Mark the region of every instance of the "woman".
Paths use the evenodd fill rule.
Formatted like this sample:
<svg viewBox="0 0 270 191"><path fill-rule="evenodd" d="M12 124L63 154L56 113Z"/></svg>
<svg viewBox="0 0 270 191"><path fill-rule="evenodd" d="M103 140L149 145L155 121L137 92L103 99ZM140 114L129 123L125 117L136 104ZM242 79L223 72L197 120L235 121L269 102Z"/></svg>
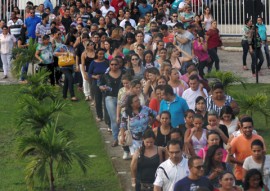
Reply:
<svg viewBox="0 0 270 191"><path fill-rule="evenodd" d="M24 27L23 26L20 33L20 37L19 35L17 43L18 48L27 48L28 46L28 44L26 38L26 33L27 29ZM26 64L22 66L20 79L20 83L27 83L27 80L26 80L28 68L29 63L24 63Z"/></svg>
<svg viewBox="0 0 270 191"><path fill-rule="evenodd" d="M50 42L50 36L48 35L44 35L42 38L42 44L38 44L35 55L36 59L38 59L40 63L39 62L39 66L46 68L50 73L50 75L49 76L51 85L54 86L55 84L54 72L54 68L53 49L52 45ZM1 47L2 49L2 46Z"/></svg>
<svg viewBox="0 0 270 191"><path fill-rule="evenodd" d="M107 15L106 13L106 18L108 16L110 20L113 25L117 25L117 19L115 17L115 13L112 11L108 11Z"/></svg>
<svg viewBox="0 0 270 191"><path fill-rule="evenodd" d="M130 49L131 43L132 45L135 41L135 37L133 33L129 32L128 32L125 37L124 39L123 46L123 53L125 56L129 54L130 53Z"/></svg>
<svg viewBox="0 0 270 191"><path fill-rule="evenodd" d="M203 127L206 127L208 124L208 112L206 106L206 101L204 97L200 96L198 96L195 101L195 113L199 114L203 116Z"/></svg>
<svg viewBox="0 0 270 191"><path fill-rule="evenodd" d="M136 150L140 148L142 145L142 137L148 126L151 119L156 117L156 112L149 108L145 106L141 106L140 101L137 95L130 95L127 99L126 106L121 119L120 130L123 139L121 140L120 140L122 145L124 142L124 132L128 124L132 135L132 144L133 145L129 146L131 156L133 156Z"/></svg>
<svg viewBox="0 0 270 191"><path fill-rule="evenodd" d="M69 90L71 101L78 101L78 100L75 96L74 89L73 74L74 68L73 70L73 65L69 65L71 66L66 66L60 67L61 72L65 75L64 81L63 92L63 98L66 99L67 99L67 94L68 90ZM54 55L58 57L61 56L68 54L66 53L71 53L75 56L74 51L73 45L77 39L74 37L67 41L69 44L64 45L60 46L57 46L54 52ZM75 58L74 59L75 61Z"/></svg>
<svg viewBox="0 0 270 191"><path fill-rule="evenodd" d="M148 50L144 52L143 57L143 66L146 68L150 68L154 67L159 68L159 64L158 63L154 61L154 56L152 51L150 50Z"/></svg>
<svg viewBox="0 0 270 191"><path fill-rule="evenodd" d="M138 54L133 54L131 57L131 68L134 72L134 79L136 79L140 80L144 77L143 76L145 69L142 65L142 63L140 59Z"/></svg>
<svg viewBox="0 0 270 191"><path fill-rule="evenodd" d="M157 49L153 50L154 55L154 59L157 60L159 59L159 55L162 48L163 49L165 45L166 44L162 41L164 40L160 40L156 42L156 48Z"/></svg>
<svg viewBox="0 0 270 191"><path fill-rule="evenodd" d="M207 6L204 8L204 13L205 14L201 15L201 20L204 26L204 30L207 31L211 28L211 23L213 20L213 16L212 16L210 8Z"/></svg>
<svg viewBox="0 0 270 191"><path fill-rule="evenodd" d="M170 71L169 76L170 74L170 79L168 83L173 89L175 94L179 96L180 97L181 97L184 91L189 88L187 84L182 80L180 79L179 72L176 68L172 68Z"/></svg>
<svg viewBox="0 0 270 191"><path fill-rule="evenodd" d="M244 34L243 34L241 43L243 50L243 54L242 58L243 64L243 70L248 70L246 61L248 52L249 52L249 41L251 41L252 35L252 19L248 18L245 20L245 24L242 30Z"/></svg>
<svg viewBox="0 0 270 191"><path fill-rule="evenodd" d="M243 177L245 177L247 173L248 170L252 169L256 169L261 171L262 173L263 181L265 185L269 188L270 186L270 155L264 155L265 149L264 143L260 140L256 139L258 140L254 140L251 144L251 147L252 155L248 157L244 160L243 167Z"/></svg>
<svg viewBox="0 0 270 191"><path fill-rule="evenodd" d="M98 23L99 21L99 26L98 24L99 30L101 28L106 29L107 28L106 24L105 19L104 17L100 17Z"/></svg>
<svg viewBox="0 0 270 191"><path fill-rule="evenodd" d="M194 26L195 32L196 34L200 34L204 35L204 30L202 26L201 20L199 15L196 15L194 18L194 22L192 23Z"/></svg>
<svg viewBox="0 0 270 191"><path fill-rule="evenodd" d="M264 185L262 175L260 171L256 169L252 169L248 171L245 177L245 179L243 183L243 187L245 191L269 191L268 187Z"/></svg>
<svg viewBox="0 0 270 191"><path fill-rule="evenodd" d="M221 82L217 82L213 84L211 88L212 95L211 95L206 98L207 108L208 111L213 110L215 111L220 115L221 110L223 106L231 106L231 107L235 116L236 115L238 114L240 110L238 105L233 99L231 96L225 94L223 85Z"/></svg>
<svg viewBox="0 0 270 191"><path fill-rule="evenodd" d="M119 63L118 59L115 58L110 61L110 69L108 73L104 74L101 78L99 88L105 95L105 103L110 119L110 123L112 131L114 141L112 145L111 146L113 147L118 146L118 138L119 128L116 120L117 106L117 97L119 90L121 86L121 80L123 73L121 69L119 67Z"/></svg>
<svg viewBox="0 0 270 191"><path fill-rule="evenodd" d="M150 108L158 113L160 108L160 103L162 99L161 94L161 93L163 86L161 85L159 85L155 87L155 91L152 94L149 104L149 108ZM157 120L153 123L152 127L153 129L157 127L158 125L159 127L159 122Z"/></svg>
<svg viewBox="0 0 270 191"><path fill-rule="evenodd" d="M136 49L135 53L138 54L140 59L143 60L144 50L145 52L145 46L142 44L138 44L137 47L137 51Z"/></svg>
<svg viewBox="0 0 270 191"><path fill-rule="evenodd" d="M160 126L153 129L153 130L155 134L156 140L156 144L157 146L166 147L167 145L167 143L170 139L170 132L173 127L171 125L171 116L170 112L166 111L163 111L160 115Z"/></svg>
<svg viewBox="0 0 270 191"><path fill-rule="evenodd" d="M220 123L221 125L225 125L226 126L228 130L229 136L233 134L232 133L236 131L237 129L238 122L239 122L237 117L235 117L234 113L233 115L233 111L231 107L229 106L225 106L221 109L220 118Z"/></svg>
<svg viewBox="0 0 270 191"><path fill-rule="evenodd" d="M198 33L196 38L193 42L193 47L194 55L198 57L199 61L198 67L199 75L202 77L204 77L204 71L205 65L206 67L209 61L209 57L210 58L207 51L207 43L204 39L204 35L199 33Z"/></svg>
<svg viewBox="0 0 270 191"><path fill-rule="evenodd" d="M231 172L225 171L224 173L223 171L219 177L219 183L220 187L219 188L215 188L214 191L242 191L242 189L240 187L234 186L235 182L235 177L233 173Z"/></svg>
<svg viewBox="0 0 270 191"><path fill-rule="evenodd" d="M94 87L95 93L95 102L96 112L97 114L96 121L99 122L103 120L103 113L102 108L103 96L101 91L98 86L99 86L101 77L105 72L109 66L108 62L105 58L105 50L103 49L98 49L96 52L95 56L95 60L92 61L89 68L88 72L89 78L93 80L92 82Z"/></svg>
<svg viewBox="0 0 270 191"><path fill-rule="evenodd" d="M150 190L150 187L152 191L153 189L153 183L155 179L155 176L156 170L159 165L163 160L162 153L162 149L155 145L155 136L154 132L150 129L146 130L142 138L142 147L136 151L134 155L133 156L130 167L131 167L131 172L132 184L133 188L136 184L136 191Z"/></svg>
<svg viewBox="0 0 270 191"><path fill-rule="evenodd" d="M149 100L151 97L151 95L157 85L157 78L160 74L159 75L159 71L158 69L153 67L153 68L146 69L148 70L148 80L147 80L143 90L143 92L148 98Z"/></svg>
<svg viewBox="0 0 270 191"><path fill-rule="evenodd" d="M117 42L122 43L123 39L123 28L119 27L117 27L113 29L111 36L111 40L114 41L119 41Z"/></svg>
<svg viewBox="0 0 270 191"><path fill-rule="evenodd" d="M190 61L192 58L192 56L187 53L178 46L173 46L172 51L171 49L171 53L168 53L168 58L170 58L170 63L171 61L172 68L176 68L179 72L181 69L182 63ZM186 56L184 57L183 58L183 54L180 58L180 53L184 54Z"/></svg>
<svg viewBox="0 0 270 191"><path fill-rule="evenodd" d="M140 44L144 44L144 33L142 31L136 30L135 32L135 36L136 42L134 43L130 46L130 50L135 50L133 51L137 52L138 45Z"/></svg>
<svg viewBox="0 0 270 191"><path fill-rule="evenodd" d="M111 40L108 39L104 41L104 48L106 52L105 53L105 58L108 59L108 57L112 55L112 53Z"/></svg>
<svg viewBox="0 0 270 191"><path fill-rule="evenodd" d="M82 74L83 80L83 90L85 97L85 101L89 101L95 98L94 94L95 96L94 90L90 84L91 84L91 80L89 80L87 72L89 69L90 63L95 59L95 55L94 44L92 41L88 41L86 44L85 49L81 56L81 61L80 70Z"/></svg>
<svg viewBox="0 0 270 191"><path fill-rule="evenodd" d="M209 147L205 158L205 176L207 176L214 188L218 188L220 187L219 180L218 180L220 175L225 171L233 172L232 171L230 166L231 165L222 161L223 157L223 153L222 148L221 148L217 145L213 145Z"/></svg>
<svg viewBox="0 0 270 191"><path fill-rule="evenodd" d="M125 19L124 17L124 13L125 14L123 9L119 9L119 11L117 17L117 24L119 25L121 21Z"/></svg>
<svg viewBox="0 0 270 191"><path fill-rule="evenodd" d="M190 156L193 156L198 155L199 150L207 145L207 140L206 133L207 135L207 130L202 128L203 120L202 116L198 114L194 114L193 126L192 128L188 128L185 133L185 142L186 150L188 149L190 151L186 151L186 153L189 153Z"/></svg>
<svg viewBox="0 0 270 191"><path fill-rule="evenodd" d="M3 26L2 29L2 34L0 34L0 47L1 59L2 61L4 74L3 79L4 79L8 78L8 74L11 66L11 55L13 47L17 46L16 45L16 39L13 35L9 34L7 26Z"/></svg>
<svg viewBox="0 0 270 191"><path fill-rule="evenodd" d="M218 145L218 146L220 145L220 141L221 139L219 134L215 131L209 131L207 134L207 146L206 146L203 148L199 150L198 155L200 157L205 161L208 150L212 145ZM226 150L222 148L222 153L223 155L222 162L226 162L227 160L227 152Z"/></svg>
<svg viewBox="0 0 270 191"><path fill-rule="evenodd" d="M157 58L155 62L157 62L156 68L157 67L159 70L161 66L164 61L166 60L167 50L166 48L162 48L159 52L158 58L159 56L158 60Z"/></svg>
<svg viewBox="0 0 270 191"><path fill-rule="evenodd" d="M219 31L217 27L217 21L213 20L211 23L211 27L210 28L206 33L206 39L208 46L208 53L211 58L212 62L211 62L209 67L208 69L209 73L212 69L213 64L215 61L215 69L218 71L220 69L219 62L219 58L217 52L217 48L221 46L222 46L222 42L220 38Z"/></svg>

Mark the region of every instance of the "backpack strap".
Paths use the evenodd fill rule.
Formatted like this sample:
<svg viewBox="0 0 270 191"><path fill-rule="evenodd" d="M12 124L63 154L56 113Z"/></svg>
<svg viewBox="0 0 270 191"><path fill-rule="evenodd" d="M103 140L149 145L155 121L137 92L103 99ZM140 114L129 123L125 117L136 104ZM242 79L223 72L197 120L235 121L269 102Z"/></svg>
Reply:
<svg viewBox="0 0 270 191"><path fill-rule="evenodd" d="M164 173L168 180L169 180L168 174L167 174L166 170L162 167L161 166L157 168L163 170Z"/></svg>

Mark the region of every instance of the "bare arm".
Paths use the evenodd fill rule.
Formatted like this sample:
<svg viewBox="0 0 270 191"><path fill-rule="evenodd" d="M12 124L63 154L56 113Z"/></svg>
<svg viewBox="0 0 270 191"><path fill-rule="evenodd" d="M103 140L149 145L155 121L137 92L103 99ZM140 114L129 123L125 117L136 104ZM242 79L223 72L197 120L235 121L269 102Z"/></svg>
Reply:
<svg viewBox="0 0 270 191"><path fill-rule="evenodd" d="M38 49L35 54L35 56L40 62L44 62L43 61L40 56L39 57L40 51Z"/></svg>
<svg viewBox="0 0 270 191"><path fill-rule="evenodd" d="M186 38L182 38L177 35L175 37L176 41L180 42L181 44L185 44L190 40Z"/></svg>
<svg viewBox="0 0 270 191"><path fill-rule="evenodd" d="M136 182L137 166L139 154L139 153L138 149L134 154L132 158L131 165L130 163L131 174L132 184L136 183Z"/></svg>
<svg viewBox="0 0 270 191"><path fill-rule="evenodd" d="M86 55L84 51L81 56L81 62L82 68L81 66L82 70L83 71L81 71L85 80L88 80L88 76L84 68L85 68L85 55Z"/></svg>
<svg viewBox="0 0 270 191"><path fill-rule="evenodd" d="M162 191L162 188L158 186L154 185L154 191Z"/></svg>

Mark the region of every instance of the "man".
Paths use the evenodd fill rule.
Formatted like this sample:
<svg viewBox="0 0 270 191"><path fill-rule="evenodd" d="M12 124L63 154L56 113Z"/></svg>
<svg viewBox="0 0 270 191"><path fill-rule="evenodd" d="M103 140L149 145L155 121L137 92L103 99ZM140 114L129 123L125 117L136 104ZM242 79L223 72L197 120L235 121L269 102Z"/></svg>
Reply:
<svg viewBox="0 0 270 191"><path fill-rule="evenodd" d="M138 27L142 27L144 29L141 31L146 32L147 32L145 28L145 18L144 17L140 17L139 20L137 27L137 30L139 30Z"/></svg>
<svg viewBox="0 0 270 191"><path fill-rule="evenodd" d="M80 14L83 21L83 23L87 23L87 20L92 18L90 16L90 15L86 13L86 9L85 5L82 5L80 8L80 13L78 14Z"/></svg>
<svg viewBox="0 0 270 191"><path fill-rule="evenodd" d="M185 6L188 5L190 6L191 4L191 0L184 0L186 1L182 1L179 5L178 8L180 13L183 12L184 12Z"/></svg>
<svg viewBox="0 0 270 191"><path fill-rule="evenodd" d="M207 90L203 88L203 86L200 82L198 75L191 75L189 78L189 88L184 91L182 95L182 98L186 100L189 107L191 109L195 111L195 101L198 96L201 96L205 98L208 96Z"/></svg>
<svg viewBox="0 0 270 191"><path fill-rule="evenodd" d="M100 24L99 23L99 19L101 16L102 13L98 8L95 12L95 16L91 19L92 23Z"/></svg>
<svg viewBox="0 0 270 191"><path fill-rule="evenodd" d="M73 22L72 19L70 15L70 9L68 8L66 8L64 14L65 15L61 17L61 22L65 28L66 33L67 33L69 32L71 23Z"/></svg>
<svg viewBox="0 0 270 191"><path fill-rule="evenodd" d="M173 27L174 27L175 24L178 23L178 14L177 13L173 13L171 16L171 20L167 21L166 24L167 25Z"/></svg>
<svg viewBox="0 0 270 191"><path fill-rule="evenodd" d="M236 178L236 184L241 186L243 177L242 174L242 166L245 159L246 158L252 154L251 148L251 144L254 140L258 139L262 141L264 144L264 141L262 137L256 134L252 133L254 127L253 126L253 121L251 117L244 117L240 122L240 129L243 133L237 137L233 138L229 146L230 161L235 164L234 174ZM264 145L264 149L266 150L266 148Z"/></svg>
<svg viewBox="0 0 270 191"><path fill-rule="evenodd" d="M168 28L169 27L165 24L163 24L160 26L161 32L162 33L164 37L163 38L163 42L167 44L168 43L173 43L174 41L174 35L171 33L169 33Z"/></svg>
<svg viewBox="0 0 270 191"><path fill-rule="evenodd" d="M44 35L49 35L51 34L51 30L49 22L49 15L47 13L43 13L42 18L42 19L41 23L38 23L36 27L36 37L38 37L38 43L42 44L40 43L42 43L42 39Z"/></svg>
<svg viewBox="0 0 270 191"><path fill-rule="evenodd" d="M196 191L198 188L203 187L207 188L211 191L213 190L213 185L212 187L211 183L208 178L204 177L204 172L203 159L197 156L196 156L189 158L188 163L189 171L190 171L189 175L184 178L180 180L175 184L174 191Z"/></svg>
<svg viewBox="0 0 270 191"><path fill-rule="evenodd" d="M14 35L14 36L17 40L20 35L21 29L23 25L23 21L20 19L16 17L16 13L13 10L11 13L11 17L9 21L8 20L7 25L11 34Z"/></svg>
<svg viewBox="0 0 270 191"><path fill-rule="evenodd" d="M43 14L45 9L44 8L44 4L40 4L38 7L38 11L34 13L36 14L35 15L41 19L42 18L42 14Z"/></svg>
<svg viewBox="0 0 270 191"><path fill-rule="evenodd" d="M115 12L115 8L111 6L110 5L109 0L108 2L107 0L103 2L103 5L100 9L101 13L102 11L102 16L105 17L109 11Z"/></svg>
<svg viewBox="0 0 270 191"><path fill-rule="evenodd" d="M172 87L169 85L164 85L163 89L161 92L162 97L163 99L160 104L160 109L159 113L161 113L163 111L169 111L171 114L171 123L174 128L178 127L177 126L185 123L184 119L184 115L185 111L189 109L189 108L186 101L182 98L174 94Z"/></svg>
<svg viewBox="0 0 270 191"><path fill-rule="evenodd" d="M51 2L51 0L45 0L44 3L44 8L47 9L45 8L50 8L50 11L53 12L53 6Z"/></svg>
<svg viewBox="0 0 270 191"><path fill-rule="evenodd" d="M146 0L142 0L138 7L140 14L141 17L144 17L147 12L152 12L153 9L151 5L147 4L147 1Z"/></svg>
<svg viewBox="0 0 270 191"><path fill-rule="evenodd" d="M131 19L130 17L131 15L130 10L126 10L125 13L124 17L126 18L122 20L119 25L120 26L121 26L124 30L126 21L129 21L131 25L131 26L135 28L136 26L136 24L135 20Z"/></svg>
<svg viewBox="0 0 270 191"><path fill-rule="evenodd" d="M188 160L187 159L182 157L182 153L180 143L178 140L170 140L167 144L167 151L169 155L169 159L168 159L162 163L160 165L157 169L156 174L156 178L154 182L154 191L162 191L160 190L168 191L172 191L174 187L174 184L179 180L180 180L189 174L188 164Z"/></svg>
<svg viewBox="0 0 270 191"><path fill-rule="evenodd" d="M48 7L49 8L45 8L45 14L46 12L49 16L49 24L51 24L53 20L54 22L56 17L53 13L52 14L50 8Z"/></svg>
<svg viewBox="0 0 270 191"><path fill-rule="evenodd" d="M32 15L25 20L25 26L27 29L27 33L28 31L27 36L28 38L32 38L35 39L36 37L36 28L37 24L41 22L41 19L35 15L35 12L33 8L31 8L30 13Z"/></svg>

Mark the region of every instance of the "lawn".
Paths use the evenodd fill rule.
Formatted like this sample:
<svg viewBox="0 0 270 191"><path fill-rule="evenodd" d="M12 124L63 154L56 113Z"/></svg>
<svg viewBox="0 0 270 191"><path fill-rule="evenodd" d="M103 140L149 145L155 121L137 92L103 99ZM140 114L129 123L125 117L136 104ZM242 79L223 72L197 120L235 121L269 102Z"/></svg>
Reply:
<svg viewBox="0 0 270 191"><path fill-rule="evenodd" d="M270 98L270 84L246 84L246 89L245 89L240 85L236 85L229 88L229 92L237 92L242 93L248 95L254 95L259 92L264 93ZM255 113L253 117L254 122L254 126L255 128L258 132L264 139L267 147L267 153L269 153L270 155L270 136L269 131L270 123L270 119L268 119L269 123L268 121L269 124L266 124L265 119L261 114ZM270 107L270 103L269 102L268 107Z"/></svg>
<svg viewBox="0 0 270 191"><path fill-rule="evenodd" d="M107 156L103 142L93 117L89 110L89 106L84 102L81 96L81 101L74 103L69 102L69 111L70 115L62 115L59 119L61 125L65 126L65 128L71 130L75 133L78 144L84 147L88 155L96 155L96 158L90 158L91 163L86 176L82 173L76 164L64 178L58 179L56 181L56 190L75 191L85 190L98 191L110 190L119 191L121 190L119 181L113 168L110 158ZM1 168L0 177L1 182L0 185L0 191L12 191L17 190L22 191L27 190L24 178L24 168L27 160L19 160L16 151L16 138L18 137L16 125L16 102L19 96L18 92L19 86L15 85L9 86L0 86L0 119L1 123L0 128L0 164ZM44 188L40 188L37 183L35 190L45 190Z"/></svg>

